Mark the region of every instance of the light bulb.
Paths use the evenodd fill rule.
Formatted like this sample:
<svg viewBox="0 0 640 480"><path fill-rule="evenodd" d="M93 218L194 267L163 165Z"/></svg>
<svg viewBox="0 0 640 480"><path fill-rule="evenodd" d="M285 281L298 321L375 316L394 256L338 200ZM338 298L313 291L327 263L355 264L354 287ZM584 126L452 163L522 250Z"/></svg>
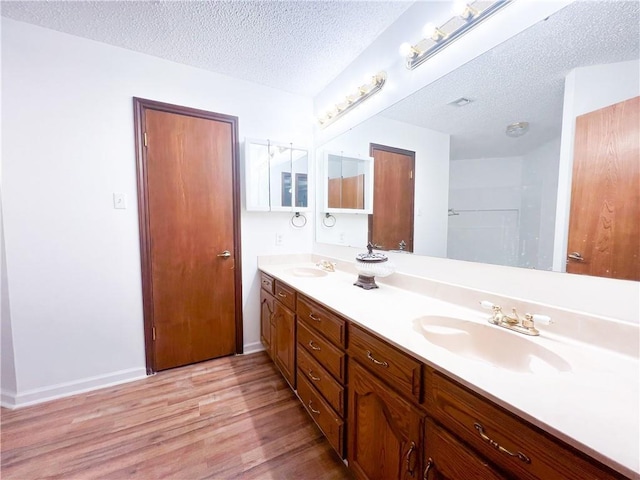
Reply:
<svg viewBox="0 0 640 480"><path fill-rule="evenodd" d="M399 50L400 55L404 57L410 56L410 55L414 54L414 50L413 46L409 43L405 42L400 45Z"/></svg>
<svg viewBox="0 0 640 480"><path fill-rule="evenodd" d="M433 23L429 22L429 23L425 24L423 28L422 32L425 38L432 38L432 37L435 33L437 29L437 28Z"/></svg>

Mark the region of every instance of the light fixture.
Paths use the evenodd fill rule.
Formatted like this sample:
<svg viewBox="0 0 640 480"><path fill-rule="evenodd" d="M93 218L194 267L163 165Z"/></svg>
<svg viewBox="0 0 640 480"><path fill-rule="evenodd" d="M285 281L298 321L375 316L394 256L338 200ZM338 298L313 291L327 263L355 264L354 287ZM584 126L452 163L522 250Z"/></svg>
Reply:
<svg viewBox="0 0 640 480"><path fill-rule="evenodd" d="M465 97L461 97L447 104L449 105L459 107L465 106L471 103L474 100Z"/></svg>
<svg viewBox="0 0 640 480"><path fill-rule="evenodd" d="M343 101L326 110L325 113L318 118L319 123L322 128L326 127L371 96L380 91L384 85L387 77L386 72L382 71L375 75L366 83L357 87L355 92L345 97Z"/></svg>
<svg viewBox="0 0 640 480"><path fill-rule="evenodd" d="M522 122L518 122L507 125L505 132L507 136L516 138L521 136L527 133L529 129L529 123L524 121Z"/></svg>
<svg viewBox="0 0 640 480"><path fill-rule="evenodd" d="M415 44L407 43L402 45L401 55L406 57L406 67L411 70L417 67L458 38L488 18L500 9L513 2L515 0L496 0L492 1L482 0L468 2L456 1L453 10L453 17L439 27L431 23L427 23L423 29L424 38Z"/></svg>

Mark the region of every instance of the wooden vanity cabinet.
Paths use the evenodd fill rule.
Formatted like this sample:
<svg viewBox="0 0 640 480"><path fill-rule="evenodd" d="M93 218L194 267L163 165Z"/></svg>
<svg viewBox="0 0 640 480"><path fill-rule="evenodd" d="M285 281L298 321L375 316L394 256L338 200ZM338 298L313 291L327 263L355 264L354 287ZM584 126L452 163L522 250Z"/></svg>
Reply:
<svg viewBox="0 0 640 480"><path fill-rule="evenodd" d="M296 310L297 316L297 343L298 395L309 414L324 433L330 443L343 459L345 455L344 442L346 363L345 345L346 341L346 321L321 305L298 293Z"/></svg>
<svg viewBox="0 0 640 480"><path fill-rule="evenodd" d="M376 480L416 479L429 480L594 480L629 479L592 458L397 348L383 338L371 333L266 274L261 273L261 339L275 363L297 394L305 408L341 457L347 459L349 468L357 479Z"/></svg>
<svg viewBox="0 0 640 480"><path fill-rule="evenodd" d="M472 391L427 366L425 372L425 404L429 414L448 430L451 438L459 438L470 447L469 451L475 451L512 478L536 480L543 479L581 480L590 479L606 480L627 478L592 460L569 446ZM425 458L433 457L437 468L438 462L434 457L440 449L436 447L436 453L431 452L432 446L426 441ZM460 453L460 448L451 448L448 455L456 455ZM441 453L443 463L446 459L446 454ZM428 439L430 434L428 425L426 434ZM480 478L502 478L489 476Z"/></svg>
<svg viewBox="0 0 640 480"><path fill-rule="evenodd" d="M261 272L261 340L272 359L292 388L296 388L296 333L295 308L296 290Z"/></svg>
<svg viewBox="0 0 640 480"><path fill-rule="evenodd" d="M349 359L348 408L348 461L349 467L357 478L370 480L417 479L422 478L421 464L422 450L422 431L426 415L410 402L397 393L356 361Z"/></svg>
<svg viewBox="0 0 640 480"><path fill-rule="evenodd" d="M425 423L424 440L425 449L424 450L422 480L505 480L509 478L491 464L461 442L454 436L428 418Z"/></svg>
<svg viewBox="0 0 640 480"><path fill-rule="evenodd" d="M260 315L261 335L261 341L269 357L273 359L273 352L271 339L272 337L272 331L275 330L275 325L273 325L273 319L275 311L275 298L262 288L260 294L261 310Z"/></svg>

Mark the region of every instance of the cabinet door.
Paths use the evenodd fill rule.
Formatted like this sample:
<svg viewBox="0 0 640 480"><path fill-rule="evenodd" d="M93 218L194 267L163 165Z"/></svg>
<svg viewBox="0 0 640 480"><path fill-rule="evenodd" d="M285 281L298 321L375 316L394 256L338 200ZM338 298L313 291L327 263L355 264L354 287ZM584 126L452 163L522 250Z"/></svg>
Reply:
<svg viewBox="0 0 640 480"><path fill-rule="evenodd" d="M261 323L261 340L269 356L273 358L273 355L271 343L271 325L274 312L274 304L275 300L273 296L263 290L261 290L260 298L261 302L260 325Z"/></svg>
<svg viewBox="0 0 640 480"><path fill-rule="evenodd" d="M420 479L421 435L425 416L411 404L354 361L349 360L349 377L348 456L349 466L357 478L371 480Z"/></svg>
<svg viewBox="0 0 640 480"><path fill-rule="evenodd" d="M273 322L275 327L275 335L272 336L271 340L273 352L273 359L285 378L294 390L296 385L295 380L295 374L296 370L295 359L296 336L295 331L296 326L294 313L278 301L275 301Z"/></svg>
<svg viewBox="0 0 640 480"><path fill-rule="evenodd" d="M423 480L456 480L460 479L471 480L504 480L508 478L494 468L490 463L476 454L447 431L427 419L425 426L424 445L424 459Z"/></svg>

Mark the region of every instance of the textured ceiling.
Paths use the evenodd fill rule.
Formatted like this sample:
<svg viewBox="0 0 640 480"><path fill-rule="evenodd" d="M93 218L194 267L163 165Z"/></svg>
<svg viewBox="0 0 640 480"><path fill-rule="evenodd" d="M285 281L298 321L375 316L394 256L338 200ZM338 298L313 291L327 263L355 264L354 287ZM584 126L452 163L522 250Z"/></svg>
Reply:
<svg viewBox="0 0 640 480"><path fill-rule="evenodd" d="M1 5L2 16L106 43L296 93L313 96L345 68L379 35L413 3L400 1L297 1L3 1Z"/></svg>
<svg viewBox="0 0 640 480"><path fill-rule="evenodd" d="M546 20L537 24L383 112L382 116L451 134L451 159L500 157L522 155L537 146L560 135L565 76L575 67L639 59L640 5L639 1L587 1L581 0L568 6ZM530 121L530 132L518 139L505 136L506 125L521 121ZM464 107L456 107L446 104L461 97L471 98L474 102ZM429 68L427 63L418 68Z"/></svg>

